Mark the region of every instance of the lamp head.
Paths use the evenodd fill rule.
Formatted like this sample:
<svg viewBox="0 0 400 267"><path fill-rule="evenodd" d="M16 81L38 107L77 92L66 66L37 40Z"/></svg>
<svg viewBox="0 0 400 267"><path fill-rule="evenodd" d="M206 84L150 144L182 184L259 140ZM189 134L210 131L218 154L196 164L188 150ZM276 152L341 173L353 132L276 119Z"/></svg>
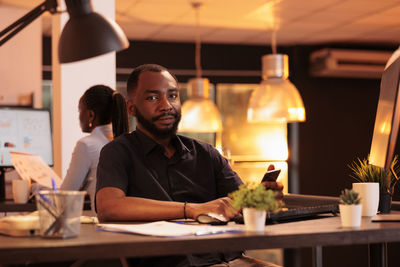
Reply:
<svg viewBox="0 0 400 267"><path fill-rule="evenodd" d="M209 98L209 80L205 78L194 78L189 80L188 91L189 99L183 103L182 110L182 118L179 127L179 131L184 132L208 133L213 132L218 132L222 130L222 126L221 115L218 109L215 104Z"/></svg>
<svg viewBox="0 0 400 267"><path fill-rule="evenodd" d="M93 10L90 0L65 0L65 1L70 18L64 28L60 37L58 50L60 63L67 63L86 59L114 51L119 51L129 47L129 43L121 28L113 21L93 11Z"/></svg>
<svg viewBox="0 0 400 267"><path fill-rule="evenodd" d="M287 79L289 75L288 66L288 56L280 54L271 54L262 57L262 72L263 80L260 84L259 87L252 92L249 102L247 117L249 122L258 123L265 123L278 122L282 123L300 121L305 121L305 110L301 96L296 87Z"/></svg>

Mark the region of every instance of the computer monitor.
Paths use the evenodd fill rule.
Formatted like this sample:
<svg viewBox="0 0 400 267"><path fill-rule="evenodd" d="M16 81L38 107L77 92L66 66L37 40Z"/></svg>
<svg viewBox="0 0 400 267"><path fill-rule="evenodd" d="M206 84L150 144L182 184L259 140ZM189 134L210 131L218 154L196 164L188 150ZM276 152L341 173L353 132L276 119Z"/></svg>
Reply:
<svg viewBox="0 0 400 267"><path fill-rule="evenodd" d="M374 129L369 159L369 163L387 170L391 170L391 164L393 160L400 121L400 98L399 89L400 67L400 59L397 59L385 70L382 76L380 89L380 93Z"/></svg>
<svg viewBox="0 0 400 267"><path fill-rule="evenodd" d="M15 107L0 107L0 169L1 173L0 180L0 199L5 199L5 189L4 176L5 168L12 167L10 151L26 152L40 155L47 164L51 166L53 165L53 152L51 128L51 124L49 111L44 109L21 108Z"/></svg>

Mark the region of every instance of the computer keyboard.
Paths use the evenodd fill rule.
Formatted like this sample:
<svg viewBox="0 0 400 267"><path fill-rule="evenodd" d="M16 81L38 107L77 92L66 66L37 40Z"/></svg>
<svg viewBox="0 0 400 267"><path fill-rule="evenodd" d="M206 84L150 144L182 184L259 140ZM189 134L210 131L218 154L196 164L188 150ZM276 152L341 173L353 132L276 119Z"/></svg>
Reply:
<svg viewBox="0 0 400 267"><path fill-rule="evenodd" d="M335 198L327 198L313 197L313 196L305 198L301 196L291 195L293 196L285 196L284 201L286 205L283 209L277 212L267 212L266 224L277 223L312 218L322 214L330 214L335 215L339 212L338 204L338 200ZM238 216L233 219L236 223L243 223L243 216Z"/></svg>
<svg viewBox="0 0 400 267"><path fill-rule="evenodd" d="M329 214L336 215L338 212L338 206L334 204L326 204L322 205L302 207L287 208L280 211L276 212L267 213L267 221L274 222L279 222L297 219L307 218L316 216L322 214Z"/></svg>

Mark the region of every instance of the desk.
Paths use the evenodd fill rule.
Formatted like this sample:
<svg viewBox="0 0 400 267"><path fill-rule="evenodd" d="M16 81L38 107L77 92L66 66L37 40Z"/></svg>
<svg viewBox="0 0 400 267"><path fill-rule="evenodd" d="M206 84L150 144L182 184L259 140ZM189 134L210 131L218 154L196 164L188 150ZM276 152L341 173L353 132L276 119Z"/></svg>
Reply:
<svg viewBox="0 0 400 267"><path fill-rule="evenodd" d="M330 216L325 218L267 226L265 233L240 233L180 238L163 238L95 231L95 225L82 225L81 234L76 238L61 240L36 238L20 238L0 236L0 263L20 263L26 261L57 261L83 259L100 259L126 257L158 256L194 253L221 252L236 251L252 249L312 247L320 246L343 245L394 242L400 241L400 223L371 223L368 218L363 219L361 229L341 229L340 218Z"/></svg>
<svg viewBox="0 0 400 267"><path fill-rule="evenodd" d="M285 202L291 204L296 203L298 206L317 205L338 203L339 199L336 197L317 196L309 195L289 194L284 197ZM21 204L14 203L12 199L8 199L6 200L0 200L0 212L31 212L36 210L36 203L34 202L29 203ZM84 210L90 210L91 208L90 199L85 199L84 206ZM394 201L392 205L397 205L396 207L400 210L400 202L396 202Z"/></svg>
<svg viewBox="0 0 400 267"><path fill-rule="evenodd" d="M0 202L0 212L5 212L3 213L12 212L31 212L36 210L36 203L34 202L30 202L22 204L18 204L16 203L12 200L3 200L1 201ZM91 210L91 205L90 200L85 199L83 209L86 210Z"/></svg>
<svg viewBox="0 0 400 267"><path fill-rule="evenodd" d="M16 203L12 200L4 200L0 201L0 212L31 212L36 210L36 203L30 203L18 204Z"/></svg>

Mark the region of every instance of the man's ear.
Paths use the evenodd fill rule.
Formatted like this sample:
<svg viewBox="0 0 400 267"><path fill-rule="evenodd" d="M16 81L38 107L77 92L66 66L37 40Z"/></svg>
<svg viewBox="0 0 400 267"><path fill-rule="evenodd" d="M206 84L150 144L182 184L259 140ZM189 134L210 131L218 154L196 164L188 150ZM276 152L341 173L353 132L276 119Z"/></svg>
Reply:
<svg viewBox="0 0 400 267"><path fill-rule="evenodd" d="M134 105L132 100L128 100L127 102L127 106L128 112L131 116L135 116L135 112Z"/></svg>

